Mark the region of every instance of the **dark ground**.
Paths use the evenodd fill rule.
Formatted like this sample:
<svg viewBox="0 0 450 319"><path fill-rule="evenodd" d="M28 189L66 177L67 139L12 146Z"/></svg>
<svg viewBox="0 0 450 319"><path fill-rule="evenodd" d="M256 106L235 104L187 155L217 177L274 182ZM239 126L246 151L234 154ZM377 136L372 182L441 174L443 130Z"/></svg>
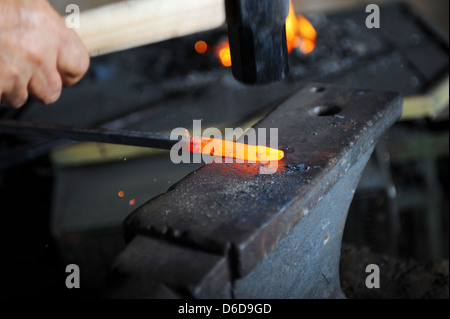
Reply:
<svg viewBox="0 0 450 319"><path fill-rule="evenodd" d="M437 261L422 262L409 258L396 258L386 255L378 254L374 253L367 248L359 248L353 245L343 244L341 252L341 261L340 270L342 288L347 298L352 299L449 299L449 259ZM370 264L377 264L380 268L380 289L368 289L365 285L365 279L369 274L365 272L365 267Z"/></svg>

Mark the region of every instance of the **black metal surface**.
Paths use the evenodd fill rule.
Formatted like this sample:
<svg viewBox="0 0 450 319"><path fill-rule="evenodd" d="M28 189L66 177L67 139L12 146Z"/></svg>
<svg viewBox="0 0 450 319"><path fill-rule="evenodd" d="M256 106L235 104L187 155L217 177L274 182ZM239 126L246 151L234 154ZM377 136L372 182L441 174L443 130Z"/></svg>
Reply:
<svg viewBox="0 0 450 319"><path fill-rule="evenodd" d="M54 124L9 120L0 120L0 133L16 135L25 135L34 137L38 137L60 139L67 139L75 141L87 141L107 143L148 147L164 149L171 149L182 137L176 140L171 140L170 134L162 133L116 130L101 128L96 128L67 126Z"/></svg>
<svg viewBox="0 0 450 319"><path fill-rule="evenodd" d="M236 280L234 284L234 294L236 298L281 298L285 299L294 298L344 298L345 294L341 291L339 269L341 239L347 215L348 209L353 198L353 194L363 170L372 152L371 148L364 154L357 161L317 203L298 224L294 226L287 236L282 239L263 261L256 265L254 269L244 278Z"/></svg>
<svg viewBox="0 0 450 319"><path fill-rule="evenodd" d="M118 298L122 297L127 298L133 297L140 298L168 298L154 287L163 286L185 298L206 298L214 296L216 298L231 298L230 291L230 276L226 258L222 256L213 254L188 247L179 246L157 239L144 236L136 236L124 251L118 255L113 265L116 275L120 280L115 282L113 287L108 293L108 297ZM126 274L124 277L119 274Z"/></svg>
<svg viewBox="0 0 450 319"><path fill-rule="evenodd" d="M289 10L289 0L263 0L259 1L249 0L225 0L228 26L228 33L231 52L233 74L236 79L247 84L263 84L285 79L289 71L285 21Z"/></svg>
<svg viewBox="0 0 450 319"><path fill-rule="evenodd" d="M321 242L325 240L322 233L314 230L331 224L335 228L327 235L338 246L333 250L338 256L341 234L345 221L346 205L335 211L332 204L320 209L325 215L319 220L309 216L339 180L343 178L358 163L366 161L377 139L401 115L401 99L397 93L384 93L356 90L316 84L307 87L274 110L268 117L258 124L256 128L279 127L279 147L285 151L286 157L280 162L276 173L271 175L259 175L260 164L209 164L174 185L167 193L156 198L141 207L128 217L125 223L127 239L131 240L138 234L161 237L175 244L189 245L198 249L230 257L230 272L235 278L241 278L251 273L255 266L263 260L298 223L308 223L305 227L315 234L310 240L316 241L319 235ZM347 180L347 186L340 190L352 198L352 189L362 167ZM321 247L317 247L316 256L323 254ZM316 259L310 259L326 263L330 260ZM334 287L330 295L338 295ZM317 267L316 261L307 267ZM345 197L334 195L334 200Z"/></svg>

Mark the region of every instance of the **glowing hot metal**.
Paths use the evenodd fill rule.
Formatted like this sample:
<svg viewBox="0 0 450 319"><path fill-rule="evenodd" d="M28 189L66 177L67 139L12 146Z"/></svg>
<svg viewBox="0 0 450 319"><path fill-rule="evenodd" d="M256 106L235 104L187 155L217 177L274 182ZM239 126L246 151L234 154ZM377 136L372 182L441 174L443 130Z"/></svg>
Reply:
<svg viewBox="0 0 450 319"><path fill-rule="evenodd" d="M261 162L280 161L284 156L284 152L276 149L264 146L239 143L213 138L191 137L190 140L190 152L216 156L237 159L249 162Z"/></svg>

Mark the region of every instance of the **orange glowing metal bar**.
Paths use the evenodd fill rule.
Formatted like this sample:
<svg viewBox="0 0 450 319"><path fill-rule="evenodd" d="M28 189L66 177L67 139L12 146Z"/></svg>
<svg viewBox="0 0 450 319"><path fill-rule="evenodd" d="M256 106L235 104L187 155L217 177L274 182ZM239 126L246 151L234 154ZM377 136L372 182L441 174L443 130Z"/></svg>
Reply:
<svg viewBox="0 0 450 319"><path fill-rule="evenodd" d="M243 144L219 139L211 138L191 137L190 144L190 148L191 152L214 156L238 159L250 162L263 162L278 161L284 158L284 152L273 148L263 146Z"/></svg>

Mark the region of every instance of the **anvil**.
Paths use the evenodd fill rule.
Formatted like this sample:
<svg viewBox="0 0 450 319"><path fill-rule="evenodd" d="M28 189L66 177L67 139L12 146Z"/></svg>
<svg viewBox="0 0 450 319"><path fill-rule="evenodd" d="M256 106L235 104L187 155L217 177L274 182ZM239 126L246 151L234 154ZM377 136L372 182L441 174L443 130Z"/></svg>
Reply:
<svg viewBox="0 0 450 319"><path fill-rule="evenodd" d="M125 220L124 227L127 246L116 259L113 266L113 289L109 292L109 296L157 298L178 297L211 298L337 298L344 297L340 287L339 272L340 247L348 210L361 174L378 140L401 115L402 99L398 93L380 92L321 84L310 84L281 104L257 124L255 128L279 128L279 147L286 153L274 174L264 175L258 174L261 163L225 164L211 163L191 174L172 187L168 192L157 197L140 207Z"/></svg>

